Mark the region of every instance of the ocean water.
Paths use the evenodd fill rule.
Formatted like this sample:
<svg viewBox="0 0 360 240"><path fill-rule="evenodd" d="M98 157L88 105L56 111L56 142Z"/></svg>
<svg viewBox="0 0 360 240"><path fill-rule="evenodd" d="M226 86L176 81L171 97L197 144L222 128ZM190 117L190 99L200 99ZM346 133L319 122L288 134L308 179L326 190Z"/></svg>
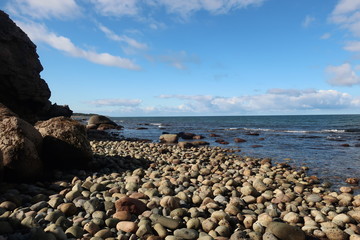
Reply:
<svg viewBox="0 0 360 240"><path fill-rule="evenodd" d="M172 133L189 132L204 136L203 140L209 142L211 146L218 146L241 149L239 154L249 156L262 158L269 157L275 162L287 162L295 167L309 166L309 174L318 176L321 180L333 183L334 188L345 185L344 181L348 177L360 177L360 115L306 115L296 116L237 116L215 117L127 117L111 118L125 128L119 133L126 137L148 139L154 142L158 142L159 136L164 132ZM214 141L218 139L222 139L230 143L224 146ZM233 138L244 138L247 142L242 143L235 143ZM211 132L220 136L218 137L210 137ZM247 135L254 132L259 135ZM254 149L253 145L261 145ZM348 143L348 147L343 146Z"/></svg>

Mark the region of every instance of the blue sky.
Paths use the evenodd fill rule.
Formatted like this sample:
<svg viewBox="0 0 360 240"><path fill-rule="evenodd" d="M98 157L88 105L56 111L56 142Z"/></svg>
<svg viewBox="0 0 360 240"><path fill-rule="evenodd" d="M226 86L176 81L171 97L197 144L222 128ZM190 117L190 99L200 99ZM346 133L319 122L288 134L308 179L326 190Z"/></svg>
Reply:
<svg viewBox="0 0 360 240"><path fill-rule="evenodd" d="M199 0L46 0L5 0L0 3L0 7L22 28L35 43L44 69L41 75L47 82L52 92L51 101L60 104L67 104L76 112L99 113L111 116L179 116L206 115L256 115L279 114L327 114L360 113L360 0Z"/></svg>

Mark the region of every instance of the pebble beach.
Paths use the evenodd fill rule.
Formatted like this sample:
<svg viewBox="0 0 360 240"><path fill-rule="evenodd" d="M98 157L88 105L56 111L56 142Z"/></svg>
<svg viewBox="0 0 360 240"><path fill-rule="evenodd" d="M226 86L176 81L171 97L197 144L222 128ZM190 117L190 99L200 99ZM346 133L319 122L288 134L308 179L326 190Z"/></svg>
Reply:
<svg viewBox="0 0 360 240"><path fill-rule="evenodd" d="M177 145L123 141L91 141L94 159L86 170L54 171L52 180L28 184L16 184L2 183L0 190L0 240L15 240L32 239L57 240L68 239L97 240L160 239L173 240L190 239L211 240L260 239L273 240L328 239L333 240L352 239L360 239L360 196L352 194L352 187L342 187L338 191L330 190L326 184L321 184L315 176L307 176L307 168L295 169L285 163L276 163L266 158L260 159L235 154L233 150L216 147L201 147L181 148Z"/></svg>

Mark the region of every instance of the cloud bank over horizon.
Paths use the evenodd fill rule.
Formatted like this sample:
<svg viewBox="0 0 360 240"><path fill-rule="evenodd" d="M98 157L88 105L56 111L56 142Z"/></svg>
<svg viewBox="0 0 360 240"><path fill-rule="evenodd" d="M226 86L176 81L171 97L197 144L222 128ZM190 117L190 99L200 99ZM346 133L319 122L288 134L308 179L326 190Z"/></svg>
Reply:
<svg viewBox="0 0 360 240"><path fill-rule="evenodd" d="M181 101L181 104L169 106L142 106L143 101L139 99L103 99L87 103L96 107L105 106L112 106L104 112L112 113L116 113L117 109L125 107L128 114L141 115L182 115L186 113L190 115L207 115L212 114L216 115L257 114L296 114L300 112L315 113L319 110L328 110L341 109L345 110L350 108L360 110L360 97L354 97L349 94L332 90L324 90L306 89L302 90L292 89L269 89L265 94L242 96L226 97L206 95L160 95L155 97L162 99L176 99Z"/></svg>

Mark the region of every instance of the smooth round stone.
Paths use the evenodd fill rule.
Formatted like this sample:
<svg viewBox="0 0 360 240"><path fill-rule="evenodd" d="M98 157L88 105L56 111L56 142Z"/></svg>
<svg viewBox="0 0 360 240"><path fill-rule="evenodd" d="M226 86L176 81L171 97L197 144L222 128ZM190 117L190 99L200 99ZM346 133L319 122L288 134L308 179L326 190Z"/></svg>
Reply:
<svg viewBox="0 0 360 240"><path fill-rule="evenodd" d="M129 233L134 233L136 232L138 228L138 224L134 222L128 221L121 221L116 225L116 229L122 231Z"/></svg>
<svg viewBox="0 0 360 240"><path fill-rule="evenodd" d="M91 193L93 192L100 191L98 192L106 190L106 186L102 184L98 183L94 183L90 188L91 189L89 189Z"/></svg>
<svg viewBox="0 0 360 240"><path fill-rule="evenodd" d="M170 212L170 216L173 217L182 217L186 215L187 214L187 210L180 208L176 208L178 209L175 209Z"/></svg>
<svg viewBox="0 0 360 240"><path fill-rule="evenodd" d="M48 202L49 205L53 208L57 208L60 204L64 202L63 197L53 197L55 198L51 198Z"/></svg>
<svg viewBox="0 0 360 240"><path fill-rule="evenodd" d="M34 211L38 211L42 209L43 208L48 207L48 203L46 201L43 201L36 203L31 206L30 205L30 209Z"/></svg>
<svg viewBox="0 0 360 240"><path fill-rule="evenodd" d="M96 211L92 214L92 218L97 218L104 219L106 217L106 213L102 211Z"/></svg>
<svg viewBox="0 0 360 240"><path fill-rule="evenodd" d="M226 204L227 202L226 197L225 197L221 195L217 195L214 199L214 201L215 201L221 204Z"/></svg>
<svg viewBox="0 0 360 240"><path fill-rule="evenodd" d="M204 231L208 233L212 230L214 230L217 226L217 224L213 219L209 218L205 220L202 223L202 227Z"/></svg>
<svg viewBox="0 0 360 240"><path fill-rule="evenodd" d="M65 233L61 227L55 225L55 224L51 224L45 228L44 231L46 232L50 232L57 238L55 239L62 240L67 240L67 237Z"/></svg>
<svg viewBox="0 0 360 240"><path fill-rule="evenodd" d="M265 230L263 226L262 226L258 221L254 223L252 227L255 232L264 233Z"/></svg>
<svg viewBox="0 0 360 240"><path fill-rule="evenodd" d="M161 224L157 223L153 225L153 227L156 232L159 236L159 237L164 238L166 237L168 233L167 232L167 231Z"/></svg>
<svg viewBox="0 0 360 240"><path fill-rule="evenodd" d="M30 216L27 216L29 217L25 217L21 222L21 225L25 226L29 228L34 228L38 226L38 225L34 218Z"/></svg>
<svg viewBox="0 0 360 240"><path fill-rule="evenodd" d="M341 213L343 214L336 215L332 220L332 222L337 222L350 223L351 221L350 215L349 217L347 214Z"/></svg>
<svg viewBox="0 0 360 240"><path fill-rule="evenodd" d="M56 225L64 229L65 229L69 228L72 224L73 223L69 221L66 217L62 216L58 218L55 223Z"/></svg>
<svg viewBox="0 0 360 240"><path fill-rule="evenodd" d="M65 214L66 216L70 216L75 215L78 211L77 207L73 204L75 203L64 203L59 206L59 210Z"/></svg>
<svg viewBox="0 0 360 240"><path fill-rule="evenodd" d="M330 240L347 240L349 237L349 235L345 233L345 232L340 229L336 227L334 228L322 228L322 230L326 235L326 237Z"/></svg>
<svg viewBox="0 0 360 240"><path fill-rule="evenodd" d="M45 218L45 220L50 222L54 222L60 217L64 215L64 213L59 210L56 210L48 214Z"/></svg>
<svg viewBox="0 0 360 240"><path fill-rule="evenodd" d="M194 230L195 229L182 228L180 229L176 229L174 232L174 236L183 239L189 239L187 240L197 239L199 234L198 231Z"/></svg>
<svg viewBox="0 0 360 240"><path fill-rule="evenodd" d="M230 237L231 233L231 231L228 226L219 226L215 228L215 232L220 236L225 237Z"/></svg>
<svg viewBox="0 0 360 240"><path fill-rule="evenodd" d="M84 230L93 235L100 230L100 227L96 224L93 222L91 221L87 223L84 226Z"/></svg>
<svg viewBox="0 0 360 240"><path fill-rule="evenodd" d="M186 224L186 227L189 229L199 229L201 226L201 221L197 218L192 218L188 220Z"/></svg>
<svg viewBox="0 0 360 240"><path fill-rule="evenodd" d="M73 190L69 192L65 195L65 198L70 201L72 201L76 198L82 196L81 191Z"/></svg>
<svg viewBox="0 0 360 240"><path fill-rule="evenodd" d="M0 208L3 208L7 210L12 211L17 207L16 204L10 201L5 201L0 204Z"/></svg>
<svg viewBox="0 0 360 240"><path fill-rule="evenodd" d="M136 236L141 237L142 237L146 234L151 232L152 231L150 225L148 224L142 224L142 226L141 224L136 232Z"/></svg>
<svg viewBox="0 0 360 240"><path fill-rule="evenodd" d="M113 216L113 218L118 219L120 221L127 221L131 219L131 214L127 211L117 211Z"/></svg>
<svg viewBox="0 0 360 240"><path fill-rule="evenodd" d="M118 219L113 218L109 218L105 220L105 225L110 228L115 228L118 223L120 220Z"/></svg>
<svg viewBox="0 0 360 240"><path fill-rule="evenodd" d="M250 204L251 203L255 203L256 202L256 198L254 196L248 195L249 196L244 196L243 199L246 203Z"/></svg>
<svg viewBox="0 0 360 240"><path fill-rule="evenodd" d="M253 182L253 186L257 191L262 192L266 191L267 190L267 186L264 184L262 180L258 179L257 179Z"/></svg>
<svg viewBox="0 0 360 240"><path fill-rule="evenodd" d="M93 198L89 200L84 203L83 207L86 212L86 213L91 214L96 211L101 209L102 205L102 204L99 199L95 198Z"/></svg>
<svg viewBox="0 0 360 240"><path fill-rule="evenodd" d="M225 209L224 211L230 215L236 216L237 214L241 212L240 209L233 205L229 204L228 204Z"/></svg>
<svg viewBox="0 0 360 240"><path fill-rule="evenodd" d="M81 238L84 233L83 229L78 226L73 226L69 228L65 231L65 234L70 238Z"/></svg>
<svg viewBox="0 0 360 240"><path fill-rule="evenodd" d="M289 225L285 223L277 222L272 222L270 223L269 223L267 228L266 231L271 233L275 236L280 239L297 240L305 240L305 235L303 231L296 227ZM291 238L288 237L291 236Z"/></svg>
<svg viewBox="0 0 360 240"><path fill-rule="evenodd" d="M287 213L283 218L284 220L285 221L289 223L298 223L300 220L300 218L299 214L292 212Z"/></svg>
<svg viewBox="0 0 360 240"><path fill-rule="evenodd" d="M322 201L322 199L320 195L316 194L311 194L307 196L306 199L307 202L318 202Z"/></svg>
<svg viewBox="0 0 360 240"><path fill-rule="evenodd" d="M225 212L221 210L217 211L215 211L211 214L211 218L213 218L217 220L218 221L222 220L223 219L228 219L229 217L229 215Z"/></svg>
<svg viewBox="0 0 360 240"><path fill-rule="evenodd" d="M173 229L177 229L179 226L181 222L179 219L174 219L163 216L156 214L152 214L150 217L151 221L154 223L158 223L165 227L166 228Z"/></svg>
<svg viewBox="0 0 360 240"><path fill-rule="evenodd" d="M110 229L103 229L98 231L97 231L94 236L96 237L100 237L100 238L104 239L108 238L112 236L112 233Z"/></svg>

